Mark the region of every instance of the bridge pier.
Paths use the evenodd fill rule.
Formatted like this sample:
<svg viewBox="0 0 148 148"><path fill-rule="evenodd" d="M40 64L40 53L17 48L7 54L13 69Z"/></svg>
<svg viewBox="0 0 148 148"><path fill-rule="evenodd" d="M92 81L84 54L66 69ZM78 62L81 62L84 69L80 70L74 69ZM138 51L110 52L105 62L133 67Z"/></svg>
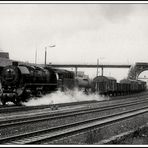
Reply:
<svg viewBox="0 0 148 148"><path fill-rule="evenodd" d="M102 77L103 75L103 66L101 67L102 71Z"/></svg>
<svg viewBox="0 0 148 148"><path fill-rule="evenodd" d="M75 75L77 76L78 67L75 67Z"/></svg>
<svg viewBox="0 0 148 148"><path fill-rule="evenodd" d="M128 75L128 79L133 79L134 80L138 79L138 77L140 74L141 73L144 71L148 70L148 63L139 63L141 62L137 63L139 62L135 63L135 65L132 65L129 71Z"/></svg>

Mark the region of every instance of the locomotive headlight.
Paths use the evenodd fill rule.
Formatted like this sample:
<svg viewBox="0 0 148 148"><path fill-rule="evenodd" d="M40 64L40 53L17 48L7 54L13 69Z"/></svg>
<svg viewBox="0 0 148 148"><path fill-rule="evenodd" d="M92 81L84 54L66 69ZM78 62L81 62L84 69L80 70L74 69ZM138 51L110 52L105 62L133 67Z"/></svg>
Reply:
<svg viewBox="0 0 148 148"><path fill-rule="evenodd" d="M14 81L16 73L15 69L12 67L7 67L3 70L2 75L2 77L5 81L9 83Z"/></svg>

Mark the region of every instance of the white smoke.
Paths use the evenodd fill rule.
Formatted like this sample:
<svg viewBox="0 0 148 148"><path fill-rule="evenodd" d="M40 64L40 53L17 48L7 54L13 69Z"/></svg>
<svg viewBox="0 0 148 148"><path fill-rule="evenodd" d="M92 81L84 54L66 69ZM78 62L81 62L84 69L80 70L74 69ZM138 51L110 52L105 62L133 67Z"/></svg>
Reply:
<svg viewBox="0 0 148 148"><path fill-rule="evenodd" d="M46 95L42 97L38 98L33 98L28 101L29 102L22 103L26 106L33 106L44 105L53 104L64 103L75 102L93 100L100 101L105 100L109 100L109 98L105 97L101 97L100 95L96 94L92 94L86 95L84 92L76 90L70 90L63 92L59 91L49 94Z"/></svg>

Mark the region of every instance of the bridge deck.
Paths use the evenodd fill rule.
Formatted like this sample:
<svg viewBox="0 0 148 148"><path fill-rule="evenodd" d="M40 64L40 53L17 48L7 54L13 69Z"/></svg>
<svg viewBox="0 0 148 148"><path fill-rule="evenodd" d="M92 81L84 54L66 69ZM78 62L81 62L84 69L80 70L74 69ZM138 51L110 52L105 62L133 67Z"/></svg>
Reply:
<svg viewBox="0 0 148 148"><path fill-rule="evenodd" d="M130 68L131 65L117 64L105 64L107 65L103 64L105 65L90 64L51 64L50 66L56 67L69 68L73 67L76 68L95 68L99 67L108 68ZM13 61L16 61L14 60L4 58L0 58L0 66L1 68L7 66L7 65L11 65ZM19 63L24 63L29 65L32 64L30 65L35 65L34 63L27 63L19 61ZM36 64L36 65L43 66L45 65L43 64Z"/></svg>
<svg viewBox="0 0 148 148"><path fill-rule="evenodd" d="M106 64L107 65L103 64L105 65L90 64L53 64L50 66L57 67L62 67L69 68L73 67L78 68L76 67L83 68L95 68L99 67L103 68L101 67L106 68L130 68L131 65L122 65L124 64L119 65L118 63L118 65L114 64L116 65L112 65Z"/></svg>

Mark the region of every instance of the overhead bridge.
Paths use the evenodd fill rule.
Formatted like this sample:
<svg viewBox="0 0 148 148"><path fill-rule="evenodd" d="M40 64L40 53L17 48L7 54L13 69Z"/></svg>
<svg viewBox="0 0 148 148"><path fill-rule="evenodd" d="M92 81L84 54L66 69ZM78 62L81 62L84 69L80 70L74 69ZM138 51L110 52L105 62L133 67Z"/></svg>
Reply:
<svg viewBox="0 0 148 148"><path fill-rule="evenodd" d="M47 65L49 66L63 68L75 68L75 69L77 75L77 69L80 68L101 68L102 70L102 75L103 73L103 68L130 68L129 71L128 78L131 79L138 79L138 75L139 76L141 72L148 70L148 63L141 62L137 62L133 65L127 64L98 64L100 65L96 64L52 64L52 63ZM3 57L5 58L0 57L0 74L3 67L4 67L8 65L11 65L14 60L9 59L9 57ZM20 65L21 64L35 65L44 67L46 65L42 64L39 64L29 63L18 61Z"/></svg>
<svg viewBox="0 0 148 148"><path fill-rule="evenodd" d="M69 68L75 68L75 72L77 76L78 68L101 68L102 70L102 76L103 74L103 68L129 68L132 66L130 65L124 65L122 64L118 65L114 65L110 64L111 65L107 64L106 65L104 64L100 65L99 63L99 65L95 64L51 64L50 66L56 67Z"/></svg>
<svg viewBox="0 0 148 148"><path fill-rule="evenodd" d="M102 70L102 76L103 74L103 68L129 68L128 79L132 79L134 80L138 79L138 77L140 74L141 73L144 71L148 70L148 63L142 62L137 62L133 65L127 64L104 64L100 65L99 63L99 65L95 64L51 64L51 66L56 67L70 68L74 67L76 71L76 75L77 73L77 69L80 68L101 68Z"/></svg>
<svg viewBox="0 0 148 148"><path fill-rule="evenodd" d="M75 68L98 68L96 67L100 68L104 67L102 68L130 68L131 66L132 65L128 65L118 64L119 65L115 64L111 65L113 64L104 64L100 65L99 63L99 65L95 64L50 64L50 66L57 67L70 68L74 67Z"/></svg>
<svg viewBox="0 0 148 148"><path fill-rule="evenodd" d="M100 65L94 64L49 64L48 66L63 68L75 68L76 75L77 73L78 68L101 68L102 70L102 74L103 72L103 68L130 68L131 66L132 65L124 64L101 64L103 65L99 64ZM14 60L4 58L0 58L0 73L3 68L4 67L8 65L11 65L13 61L16 61ZM37 65L38 66L44 67L46 65L42 64L27 63L19 61L18 60L19 64Z"/></svg>

